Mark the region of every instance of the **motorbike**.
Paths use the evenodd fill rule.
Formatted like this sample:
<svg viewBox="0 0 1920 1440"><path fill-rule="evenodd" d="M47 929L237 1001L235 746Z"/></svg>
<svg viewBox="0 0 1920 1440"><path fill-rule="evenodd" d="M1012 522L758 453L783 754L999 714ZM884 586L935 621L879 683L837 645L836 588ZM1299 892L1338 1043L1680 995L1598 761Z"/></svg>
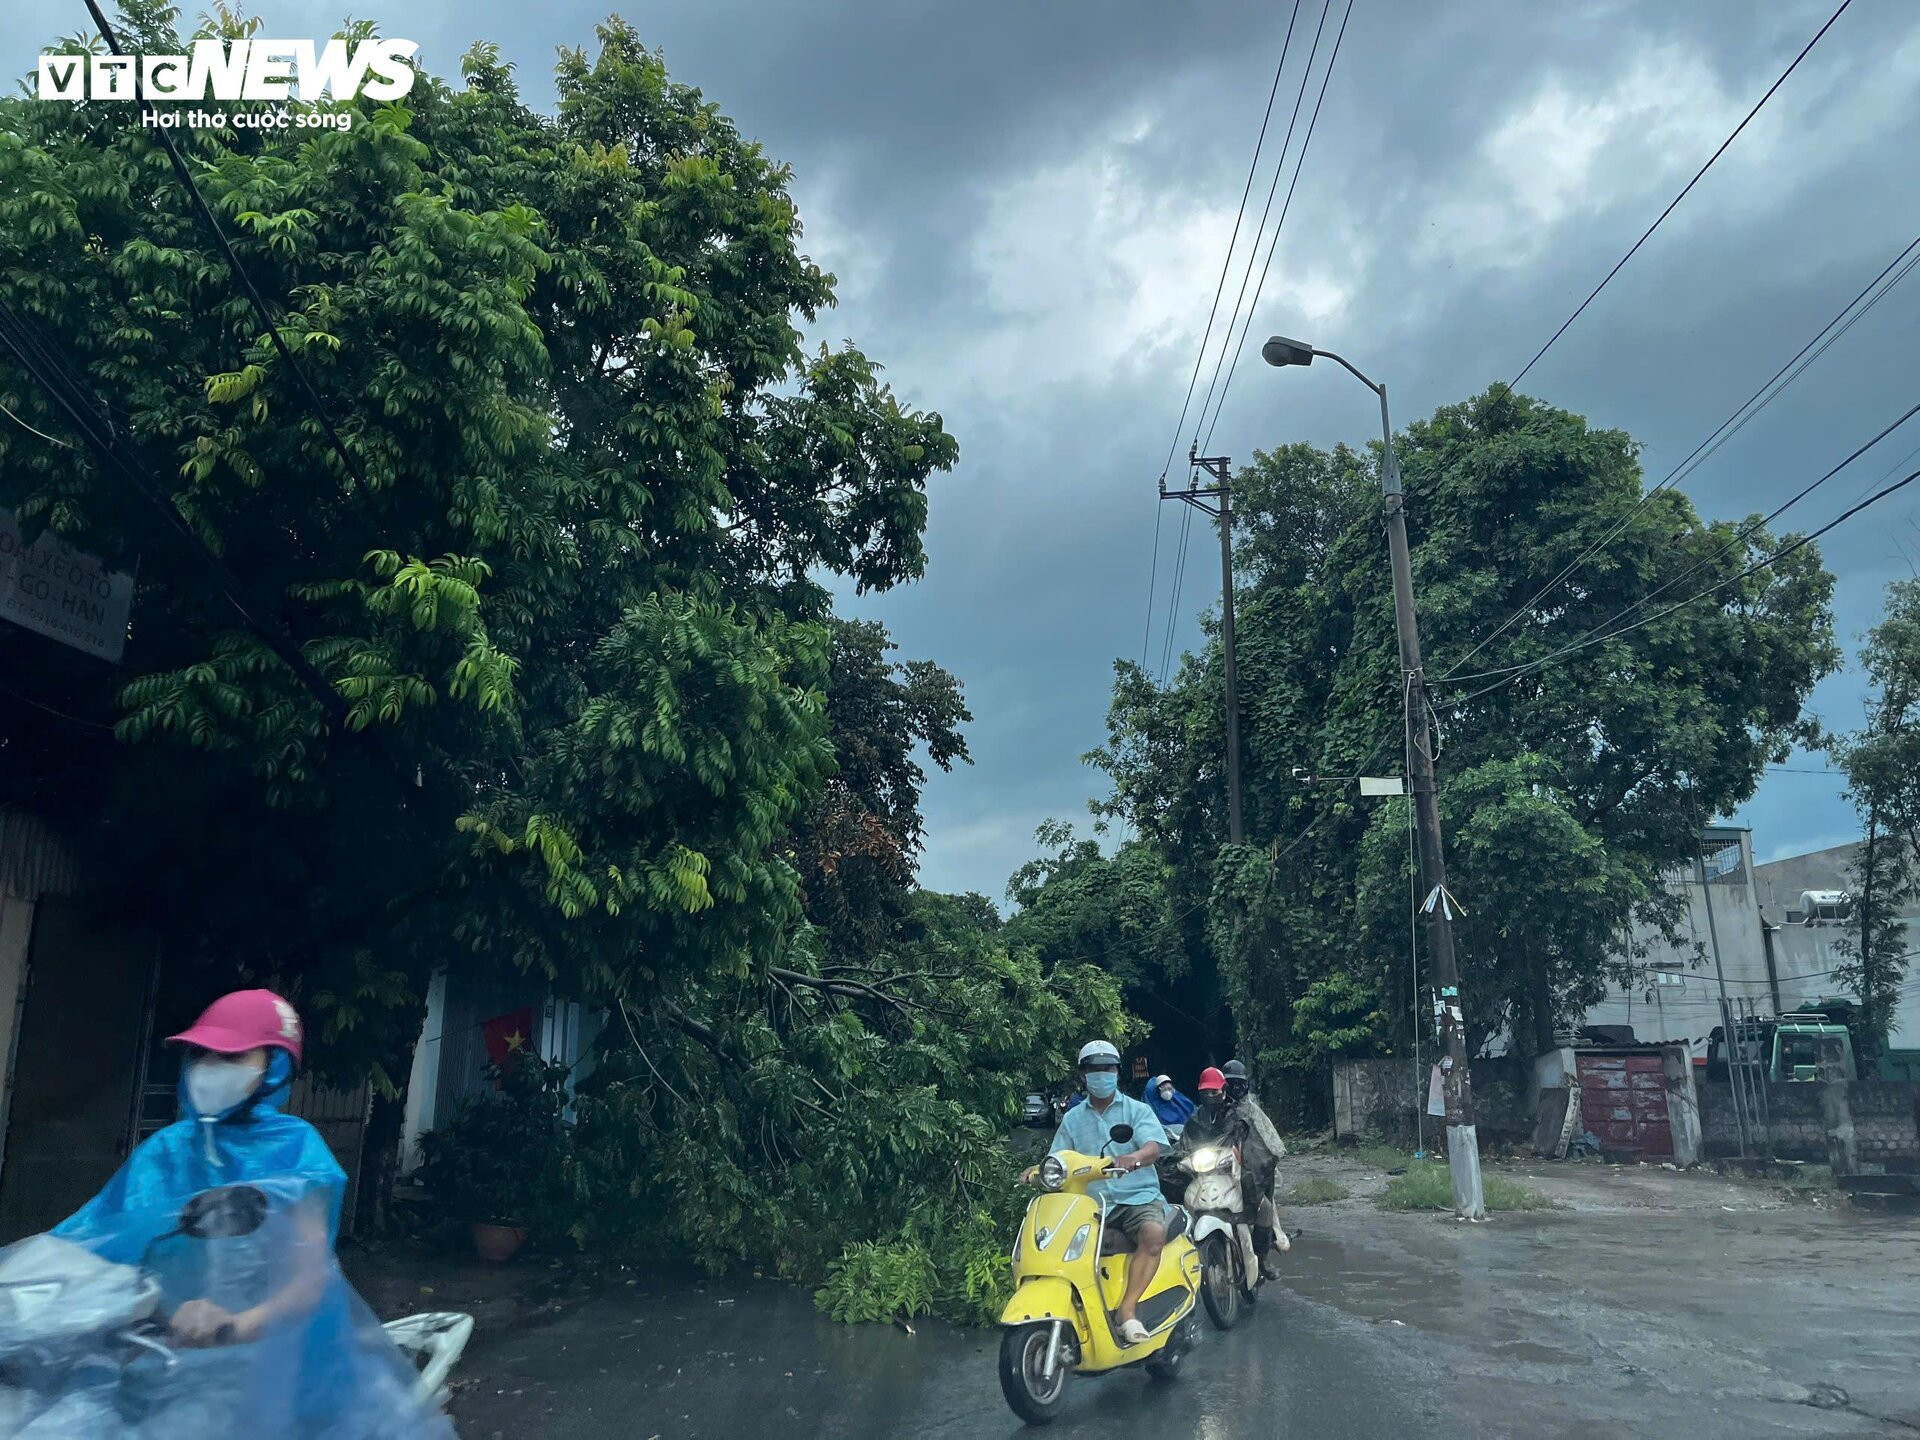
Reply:
<svg viewBox="0 0 1920 1440"><path fill-rule="evenodd" d="M1171 1210L1160 1265L1137 1305L1137 1317L1150 1333L1146 1341L1128 1346L1119 1341L1115 1309L1124 1295L1132 1241L1116 1227L1108 1228L1108 1203L1087 1193L1090 1184L1116 1175L1110 1156L1063 1152L1048 1155L1037 1168L1040 1193L1031 1202L1012 1253L1014 1292L1003 1312L998 1378L1011 1409L1029 1424L1046 1424L1059 1413L1071 1374L1098 1375L1139 1363L1156 1379L1174 1379L1199 1335L1194 1309L1199 1286L1200 1258L1186 1232L1188 1216L1176 1207ZM1112 1143L1131 1141L1132 1127L1117 1124L1109 1133Z"/></svg>
<svg viewBox="0 0 1920 1440"><path fill-rule="evenodd" d="M1201 1298L1212 1321L1221 1331L1230 1330L1257 1299L1263 1276L1253 1237L1253 1217L1245 1205L1240 1147L1215 1140L1197 1144L1177 1157L1178 1170L1190 1177L1185 1186L1182 1203L1194 1215L1191 1233L1201 1259ZM1283 1235L1275 1225L1276 1243L1285 1246Z"/></svg>
<svg viewBox="0 0 1920 1440"><path fill-rule="evenodd" d="M229 1324L218 1329L209 1348L179 1349L163 1312L166 1276L183 1264L206 1273L243 1274L259 1259L245 1248L269 1218L270 1202L264 1189L243 1183L202 1191L185 1204L172 1229L146 1246L139 1264L118 1263L59 1236L44 1233L0 1250L0 1433L24 1440L74 1440L112 1434L136 1440L208 1439L228 1434L262 1373L253 1354L261 1346L238 1341ZM448 1379L473 1332L472 1316L446 1312L404 1317L383 1328L399 1352L382 1364L375 1345L356 1373L355 1411L378 1417L363 1433L415 1436L430 1433L413 1419L444 1408ZM186 1257L172 1252L180 1239L202 1247ZM224 1244L224 1259L208 1259Z"/></svg>

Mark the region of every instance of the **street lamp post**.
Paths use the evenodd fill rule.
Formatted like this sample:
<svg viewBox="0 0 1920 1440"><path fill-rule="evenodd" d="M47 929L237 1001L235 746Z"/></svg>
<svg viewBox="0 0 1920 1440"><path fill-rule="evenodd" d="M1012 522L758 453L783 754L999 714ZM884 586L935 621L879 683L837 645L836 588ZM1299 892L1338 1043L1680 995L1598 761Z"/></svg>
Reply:
<svg viewBox="0 0 1920 1440"><path fill-rule="evenodd" d="M1447 1148L1457 1214L1475 1221L1484 1218L1484 1201L1460 988L1453 944L1451 896L1447 892L1435 768L1425 680L1414 605L1402 490L1395 456L1386 387L1376 383L1338 354L1276 335L1263 345L1262 356L1271 366L1309 366L1317 355L1337 362L1379 398L1383 439L1382 476L1400 658L1406 689L1408 772L1414 805L1422 877L1427 893L1423 904L1436 993L1435 1002L1445 1053L1441 1062L1448 1142Z"/></svg>

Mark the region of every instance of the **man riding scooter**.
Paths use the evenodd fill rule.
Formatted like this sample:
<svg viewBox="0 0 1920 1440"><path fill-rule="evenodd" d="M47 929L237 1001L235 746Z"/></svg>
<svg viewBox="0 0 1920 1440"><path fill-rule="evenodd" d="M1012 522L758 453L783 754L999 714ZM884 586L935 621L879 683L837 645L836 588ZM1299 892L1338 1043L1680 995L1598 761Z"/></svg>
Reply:
<svg viewBox="0 0 1920 1440"><path fill-rule="evenodd" d="M1087 1100L1065 1112L1048 1153L1075 1152L1091 1155L1110 1155L1118 1177L1096 1182L1089 1192L1103 1194L1108 1206L1108 1223L1127 1233L1136 1247L1129 1259L1125 1292L1115 1312L1122 1344L1140 1344L1149 1338L1148 1330L1136 1317L1136 1305L1158 1268L1166 1232L1167 1213L1153 1164L1168 1141L1160 1119L1146 1103L1119 1092L1120 1053L1108 1042L1096 1039L1081 1048L1078 1065ZM1109 1138L1114 1127L1131 1127L1131 1138L1117 1144ZM1038 1167L1032 1167L1021 1178L1030 1184Z"/></svg>
<svg viewBox="0 0 1920 1440"><path fill-rule="evenodd" d="M1219 1111L1228 1140L1242 1148L1244 1183L1255 1211L1254 1245L1261 1258L1261 1272L1265 1279L1277 1279L1280 1272L1275 1258L1281 1239L1273 1199L1278 1160L1285 1154L1285 1146L1277 1130L1253 1096L1247 1069L1239 1060L1230 1060L1220 1072L1223 1092Z"/></svg>

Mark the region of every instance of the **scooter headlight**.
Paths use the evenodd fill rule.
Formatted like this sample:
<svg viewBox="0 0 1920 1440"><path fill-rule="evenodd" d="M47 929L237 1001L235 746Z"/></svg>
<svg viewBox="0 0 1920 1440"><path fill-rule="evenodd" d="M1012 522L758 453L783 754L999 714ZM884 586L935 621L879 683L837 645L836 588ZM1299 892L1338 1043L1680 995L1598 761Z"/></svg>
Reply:
<svg viewBox="0 0 1920 1440"><path fill-rule="evenodd" d="M1065 1162L1057 1155L1049 1154L1040 1164L1038 1176L1041 1187L1050 1191L1060 1190L1066 1178L1067 1170Z"/></svg>
<svg viewBox="0 0 1920 1440"><path fill-rule="evenodd" d="M1197 1175L1205 1175L1225 1167L1228 1157L1228 1151L1218 1147L1205 1147L1194 1151L1189 1160L1192 1171Z"/></svg>
<svg viewBox="0 0 1920 1440"><path fill-rule="evenodd" d="M1074 1234L1063 1256L1063 1263L1071 1264L1081 1258L1089 1242L1092 1231L1092 1223L1088 1222L1082 1225Z"/></svg>

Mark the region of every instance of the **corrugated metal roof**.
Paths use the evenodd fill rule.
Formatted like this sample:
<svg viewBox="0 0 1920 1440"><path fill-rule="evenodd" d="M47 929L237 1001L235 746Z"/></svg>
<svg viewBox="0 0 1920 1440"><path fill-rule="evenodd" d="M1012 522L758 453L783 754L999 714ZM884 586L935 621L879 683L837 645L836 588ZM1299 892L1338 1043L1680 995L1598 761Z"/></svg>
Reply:
<svg viewBox="0 0 1920 1440"><path fill-rule="evenodd" d="M26 900L33 900L44 894L77 896L84 892L78 863L68 846L34 816L19 810L0 807L0 889Z"/></svg>

